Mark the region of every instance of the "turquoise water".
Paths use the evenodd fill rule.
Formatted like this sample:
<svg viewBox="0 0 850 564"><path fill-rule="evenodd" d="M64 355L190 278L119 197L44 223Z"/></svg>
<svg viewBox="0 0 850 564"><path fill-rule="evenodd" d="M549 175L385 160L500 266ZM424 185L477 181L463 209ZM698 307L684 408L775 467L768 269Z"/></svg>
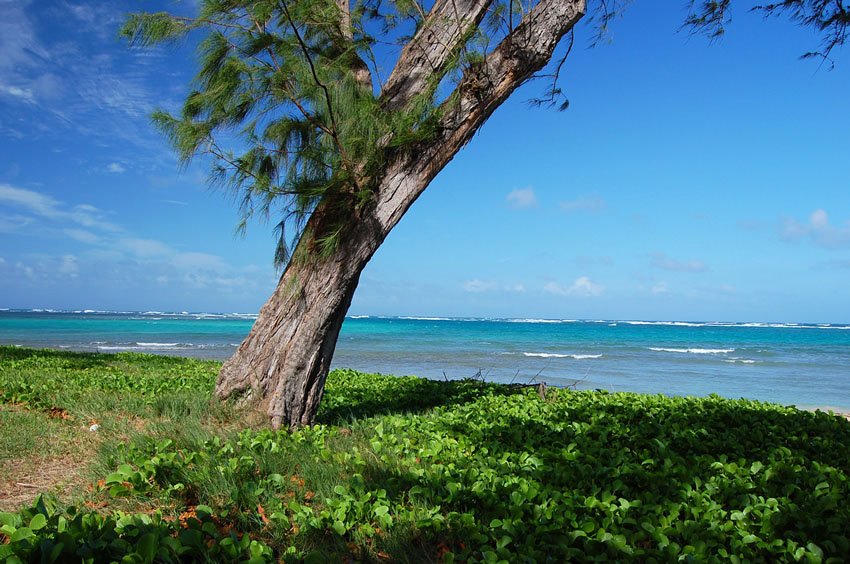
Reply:
<svg viewBox="0 0 850 564"><path fill-rule="evenodd" d="M850 326L793 324L473 319L380 317L349 317L344 323L333 365L374 372L454 379L478 375L496 382L544 381L551 385L590 389L622 390L679 395L705 395L713 393L728 397L744 397L807 407L821 406L850 411ZM72 312L0 310L0 344L105 352L134 351L223 359L231 355L252 326L255 315L233 314L135 312Z"/></svg>

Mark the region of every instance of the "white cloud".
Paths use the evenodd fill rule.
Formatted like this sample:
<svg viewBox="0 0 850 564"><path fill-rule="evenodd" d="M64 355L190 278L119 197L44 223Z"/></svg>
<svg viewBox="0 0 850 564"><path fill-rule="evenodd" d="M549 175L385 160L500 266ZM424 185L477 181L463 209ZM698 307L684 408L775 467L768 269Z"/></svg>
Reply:
<svg viewBox="0 0 850 564"><path fill-rule="evenodd" d="M573 284L567 287L561 285L556 282L550 282L545 285L543 289L547 292L555 295L568 296L575 296L592 297L601 296L604 292L604 287L591 281L589 277L585 276L581 276L574 281Z"/></svg>
<svg viewBox="0 0 850 564"><path fill-rule="evenodd" d="M792 218L785 219L781 232L784 239L791 241L799 241L805 239L809 240L812 244L825 248L834 249L850 247L850 221L845 221L844 226L836 226L831 224L827 212L822 209L817 209L810 214L807 223L802 223Z"/></svg>
<svg viewBox="0 0 850 564"><path fill-rule="evenodd" d="M704 272L708 270L707 266L703 262L695 260L683 261L674 259L667 256L663 253L657 252L652 254L651 261L651 266L658 269L671 271L696 273L697 272Z"/></svg>
<svg viewBox="0 0 850 564"><path fill-rule="evenodd" d="M124 173L127 169L119 163L114 162L107 165L107 171L111 173L119 173L117 174Z"/></svg>
<svg viewBox="0 0 850 564"><path fill-rule="evenodd" d="M36 216L60 222L67 221L86 227L116 232L121 230L121 228L105 219L106 212L88 204L82 204L69 208L51 196L34 191L15 187L7 184L0 184L0 203L20 208Z"/></svg>
<svg viewBox="0 0 850 564"><path fill-rule="evenodd" d="M4 202L26 208L30 211L39 215L47 217L55 217L60 214L58 208L60 202L49 196L33 191L17 188L7 184L0 184L0 202Z"/></svg>
<svg viewBox="0 0 850 564"><path fill-rule="evenodd" d="M515 209L524 209L538 206L538 202L533 188L529 187L522 189L514 189L506 196L506 200L511 207Z"/></svg>
<svg viewBox="0 0 850 564"><path fill-rule="evenodd" d="M28 102L33 102L34 98L32 90L26 88L22 88L15 86L8 86L0 84L0 92L14 97L22 99Z"/></svg>
<svg viewBox="0 0 850 564"><path fill-rule="evenodd" d="M607 205L604 199L598 196L584 196L573 200L567 201L561 201L560 206L561 210L568 213L584 211L594 213L599 212L605 209Z"/></svg>

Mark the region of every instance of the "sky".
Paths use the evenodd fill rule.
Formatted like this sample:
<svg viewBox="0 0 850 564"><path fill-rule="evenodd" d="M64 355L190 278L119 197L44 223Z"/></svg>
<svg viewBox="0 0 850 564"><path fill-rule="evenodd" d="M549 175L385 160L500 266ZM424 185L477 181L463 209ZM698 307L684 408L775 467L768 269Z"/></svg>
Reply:
<svg viewBox="0 0 850 564"><path fill-rule="evenodd" d="M798 56L819 46L815 33L778 19L766 20L739 8L721 42L680 31L685 2L633 1L602 43L590 48L593 30L581 23L560 83L571 104L565 112L528 107L546 84L527 84L498 110L417 201L365 269L350 314L598 319L850 322L850 104L850 56L838 51L834 70ZM234 233L239 218L232 196L207 185L208 161L198 160L181 169L166 141L151 126L149 117L154 108L178 108L196 70L191 44L132 50L116 36L126 12L162 9L191 14L193 3L0 0L0 308L256 312L275 288L273 223L253 222L244 237Z"/></svg>

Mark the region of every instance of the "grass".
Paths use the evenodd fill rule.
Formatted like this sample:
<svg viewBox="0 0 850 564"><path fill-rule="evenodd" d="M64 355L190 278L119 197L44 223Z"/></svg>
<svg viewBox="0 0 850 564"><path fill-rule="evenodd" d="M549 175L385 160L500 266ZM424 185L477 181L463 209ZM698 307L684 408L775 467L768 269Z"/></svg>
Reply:
<svg viewBox="0 0 850 564"><path fill-rule="evenodd" d="M330 374L317 425L294 433L268 431L247 413L208 400L218 367L217 363L133 354L101 355L0 348L0 469L27 495L0 490L0 504L12 513L0 514L0 557L149 561L372 561L376 562L628 560L640 561L715 560L844 561L850 554L850 422L835 416L751 401L554 390L543 401L532 391L473 381L443 382L338 371ZM39 490L56 492L58 501L34 496ZM102 426L96 433L87 431L93 420Z"/></svg>

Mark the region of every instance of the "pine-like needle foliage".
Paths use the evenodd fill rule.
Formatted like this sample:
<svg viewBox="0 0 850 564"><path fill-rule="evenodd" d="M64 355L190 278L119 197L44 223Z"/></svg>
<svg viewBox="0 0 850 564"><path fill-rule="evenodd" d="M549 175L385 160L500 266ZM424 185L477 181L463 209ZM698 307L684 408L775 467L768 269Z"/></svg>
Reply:
<svg viewBox="0 0 850 564"><path fill-rule="evenodd" d="M812 28L821 38L822 43L820 49L802 54L802 58L817 57L832 64L831 56L832 52L846 43L850 24L850 4L845 0L778 0L780 1L753 5L749 10L762 13L766 16L784 16L805 27ZM690 10L685 25L695 30L706 34L714 40L725 34L725 27L731 20L730 12L734 3L733 0L690 0Z"/></svg>
<svg viewBox="0 0 850 564"><path fill-rule="evenodd" d="M400 110L385 111L376 95L367 61L375 60L371 50L375 40L364 31L363 20L388 17L373 5L358 3L346 15L334 0L203 0L198 17L185 18L163 13L130 15L121 32L133 44L145 46L172 41L194 30L204 35L198 49L200 70L178 116L159 109L153 116L154 123L170 140L184 164L200 153L214 156L213 179L236 194L241 204L241 229L253 214L281 217L277 227L280 242L275 257L276 266L285 265L309 215L320 209L325 217L319 233L314 233L321 254L334 250L346 223L370 202L384 164L391 153L433 135L437 105L437 84ZM392 17L399 18L413 9L400 1Z"/></svg>
<svg viewBox="0 0 850 564"><path fill-rule="evenodd" d="M389 161L401 151L415 152L418 144L433 139L438 132L441 111L452 101L464 74L479 73L489 52L514 30L535 5L535 0L487 0L486 17L468 26L459 26L459 36L449 41L447 62L429 70L427 85L400 105L386 102L379 93L384 86L373 48L380 43L382 51L403 46L419 31L451 24L429 13L424 0L202 0L197 17L180 17L165 13L129 15L121 32L133 44L145 46L170 42L194 31L203 35L199 48L199 72L178 116L161 110L153 115L154 122L172 142L184 164L200 153L213 156L213 179L236 194L241 205L241 229L254 214L275 218L280 242L274 259L278 267L287 263L308 219L313 217L310 248L303 258L331 253L352 224L372 201ZM822 50L807 54L828 60L833 49L845 44L850 17L847 0L782 0L750 8L768 15L784 15L803 26L814 28L823 40ZM690 10L684 26L715 38L722 36L734 0L685 0ZM591 0L591 26L597 41L629 0ZM551 74L540 74L552 81L544 96L532 102L566 108L568 103L557 84L561 69L573 43L572 33L562 56L557 58ZM460 22L461 13L447 19Z"/></svg>

